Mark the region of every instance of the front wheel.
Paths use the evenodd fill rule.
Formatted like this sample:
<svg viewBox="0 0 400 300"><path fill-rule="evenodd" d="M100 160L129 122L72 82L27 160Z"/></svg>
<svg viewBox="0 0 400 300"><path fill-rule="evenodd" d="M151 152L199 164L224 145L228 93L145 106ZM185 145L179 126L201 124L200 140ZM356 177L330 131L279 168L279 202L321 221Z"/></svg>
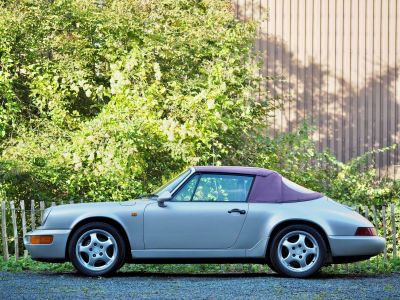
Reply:
<svg viewBox="0 0 400 300"><path fill-rule="evenodd" d="M122 266L125 258L125 247L124 240L120 233L112 226L106 223L100 222L92 222L84 225L75 232L72 236L69 245L69 256L73 265L79 272L89 276L104 276L116 271Z"/></svg>
<svg viewBox="0 0 400 300"><path fill-rule="evenodd" d="M305 225L291 225L281 230L275 237L272 242L270 256L271 262L277 272L292 277L303 278L308 277L319 271L326 259L327 251L326 245L324 239L318 231L312 227Z"/></svg>

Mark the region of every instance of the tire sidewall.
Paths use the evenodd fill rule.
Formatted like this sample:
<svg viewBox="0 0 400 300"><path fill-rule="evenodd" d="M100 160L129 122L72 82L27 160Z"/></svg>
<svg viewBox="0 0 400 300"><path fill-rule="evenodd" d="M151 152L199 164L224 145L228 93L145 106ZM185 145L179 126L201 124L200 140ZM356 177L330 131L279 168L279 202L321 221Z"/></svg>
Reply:
<svg viewBox="0 0 400 300"><path fill-rule="evenodd" d="M292 277L301 278L309 277L318 272L325 263L327 255L327 249L326 244L323 237L317 230L310 226L306 225L291 225L279 231L273 239L270 250L270 259L271 263L275 269L278 273ZM278 249L279 243L284 236L289 233L295 231L304 231L308 233L313 236L318 244L319 250L319 256L317 260L313 266L309 270L302 272L295 272L288 269L281 263L278 257Z"/></svg>
<svg viewBox="0 0 400 300"><path fill-rule="evenodd" d="M123 238L117 229L113 226L109 224L101 222L92 222L84 225L75 231L71 237L68 250L70 259L77 271L85 275L92 276L105 276L111 274L119 269L123 265L125 258L126 251L125 250L125 243ZM76 245L80 237L86 232L95 229L100 229L106 231L111 234L114 238L117 244L118 252L117 257L113 264L104 270L96 271L86 269L79 261L76 255Z"/></svg>

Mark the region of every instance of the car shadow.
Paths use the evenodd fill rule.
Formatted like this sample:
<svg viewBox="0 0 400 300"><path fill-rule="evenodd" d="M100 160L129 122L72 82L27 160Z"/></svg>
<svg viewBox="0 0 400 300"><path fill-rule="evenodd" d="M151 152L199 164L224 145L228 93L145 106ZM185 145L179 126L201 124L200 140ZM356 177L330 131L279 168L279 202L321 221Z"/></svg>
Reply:
<svg viewBox="0 0 400 300"><path fill-rule="evenodd" d="M203 278L258 278L266 277L281 278L290 279L292 278L275 273L171 273L149 272L118 272L110 277L180 277ZM331 279L354 278L367 278L378 277L374 274L341 274L323 273L319 273L312 276L308 279Z"/></svg>
<svg viewBox="0 0 400 300"><path fill-rule="evenodd" d="M291 278L275 273L270 272L260 273L242 273L238 272L224 273L191 273L153 272L129 271L121 271L108 276L104 276L100 278L131 278L138 277L145 278L143 277L170 278L223 278L227 279L242 278L271 278L291 280L311 280L309 279L318 280L353 279L361 279L379 277L379 274L354 273L348 274L340 274L320 272L306 279ZM57 275L86 278L91 278L75 272L38 272L42 275L52 276ZM93 277L97 279L101 277Z"/></svg>

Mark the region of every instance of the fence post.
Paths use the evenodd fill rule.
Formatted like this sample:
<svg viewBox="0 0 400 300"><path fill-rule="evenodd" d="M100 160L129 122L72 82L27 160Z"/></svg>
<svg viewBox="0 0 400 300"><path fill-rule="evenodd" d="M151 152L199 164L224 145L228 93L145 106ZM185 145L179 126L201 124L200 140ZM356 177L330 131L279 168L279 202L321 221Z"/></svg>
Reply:
<svg viewBox="0 0 400 300"><path fill-rule="evenodd" d="M22 241L25 237L26 233L26 215L25 206L25 202L26 201L22 200L20 202L21 211L22 225ZM26 257L28 256L28 252L25 248L24 250L24 257Z"/></svg>
<svg viewBox="0 0 400 300"><path fill-rule="evenodd" d="M9 260L8 243L6 221L6 206L4 200L1 204L2 216L2 232L3 250L3 255L5 261Z"/></svg>
<svg viewBox="0 0 400 300"><path fill-rule="evenodd" d="M382 207L382 216L383 232L383 236L386 241L386 208L384 204ZM385 246L384 251L384 261L386 264L387 260L387 250Z"/></svg>
<svg viewBox="0 0 400 300"><path fill-rule="evenodd" d="M75 201L71 200L70 199L69 204L74 204L74 202Z"/></svg>
<svg viewBox="0 0 400 300"><path fill-rule="evenodd" d="M369 213L368 206L365 205L364 208L364 212L365 218L369 220ZM368 269L371 269L371 261L372 260L368 259Z"/></svg>
<svg viewBox="0 0 400 300"><path fill-rule="evenodd" d="M360 262L356 262L355 265L354 271L356 269L359 271L361 271L361 266ZM359 207L356 207L356 212L359 213L360 213L360 211ZM362 208L361 210L361 215L362 213Z"/></svg>
<svg viewBox="0 0 400 300"><path fill-rule="evenodd" d="M377 212L375 206L375 205L372 206L373 222L375 227L378 227L377 218Z"/></svg>
<svg viewBox="0 0 400 300"><path fill-rule="evenodd" d="M10 203L12 218L13 233L14 243L14 251L15 259L18 260L19 256L19 247L18 232L17 227L16 214L15 205L14 201L11 201Z"/></svg>
<svg viewBox="0 0 400 300"><path fill-rule="evenodd" d="M33 200L31 200L31 230L34 230L36 226L35 209L35 201Z"/></svg>
<svg viewBox="0 0 400 300"><path fill-rule="evenodd" d="M377 212L375 205L373 205L371 209L372 209L373 220L373 224L377 231L378 229ZM377 258L376 262L376 266L378 269L379 265L379 261Z"/></svg>
<svg viewBox="0 0 400 300"><path fill-rule="evenodd" d="M369 219L369 211L368 206L364 206L364 214L365 218Z"/></svg>
<svg viewBox="0 0 400 300"><path fill-rule="evenodd" d="M39 205L40 213L40 224L42 223L43 217L43 213L45 208L45 204L44 201L40 201Z"/></svg>
<svg viewBox="0 0 400 300"><path fill-rule="evenodd" d="M391 218L392 228L393 246L393 257L396 258L397 256L396 242L397 242L396 226L395 213L395 206L393 202L391 205Z"/></svg>

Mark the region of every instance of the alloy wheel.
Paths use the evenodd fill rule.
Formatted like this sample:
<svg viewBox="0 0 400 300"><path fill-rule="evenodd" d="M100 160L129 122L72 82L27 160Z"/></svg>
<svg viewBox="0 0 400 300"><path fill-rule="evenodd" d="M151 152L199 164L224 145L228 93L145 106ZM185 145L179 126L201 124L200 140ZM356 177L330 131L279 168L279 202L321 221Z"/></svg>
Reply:
<svg viewBox="0 0 400 300"><path fill-rule="evenodd" d="M278 245L278 258L281 264L287 269L293 272L304 272L312 268L315 264L319 258L320 252L317 241L309 232L299 230L290 232L283 236Z"/></svg>
<svg viewBox="0 0 400 300"><path fill-rule="evenodd" d="M113 235L106 231L101 229L92 229L82 234L78 240L75 248L76 256L80 264L87 269L91 271L100 271L104 270L108 268L114 264L117 258L118 254L118 250L117 243Z"/></svg>

